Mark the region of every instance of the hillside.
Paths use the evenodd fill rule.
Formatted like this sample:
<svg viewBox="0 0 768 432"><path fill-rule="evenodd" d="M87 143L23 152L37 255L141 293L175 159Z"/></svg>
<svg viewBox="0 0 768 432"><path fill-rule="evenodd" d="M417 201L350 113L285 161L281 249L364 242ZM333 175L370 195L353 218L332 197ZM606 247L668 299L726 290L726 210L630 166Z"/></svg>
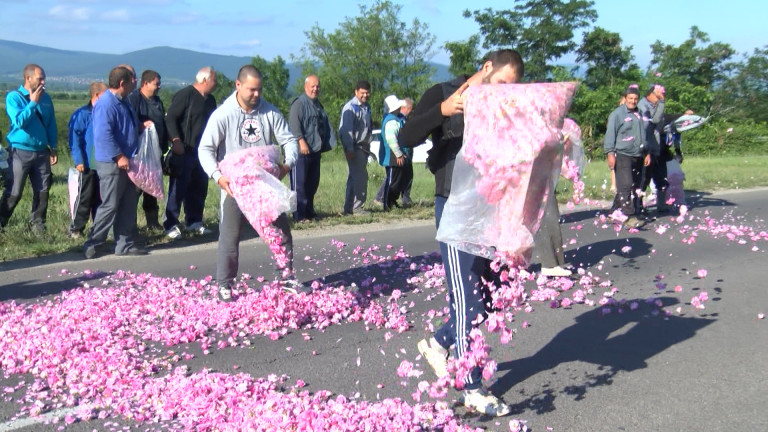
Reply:
<svg viewBox="0 0 768 432"><path fill-rule="evenodd" d="M162 75L164 83L170 85L192 82L197 69L203 66L210 65L230 78L234 76L242 65L250 63L252 57L243 57L212 54L170 47L154 47L123 54L107 54L79 51L62 50L0 39L0 82L19 84L21 71L26 63L39 63L45 70L50 82L55 83L78 85L85 85L93 79L103 79L110 69L119 63L128 63L134 66L139 73L146 69L155 69ZM449 75L446 65L431 64L436 70L434 80L445 80ZM301 75L300 67L288 62L291 84Z"/></svg>

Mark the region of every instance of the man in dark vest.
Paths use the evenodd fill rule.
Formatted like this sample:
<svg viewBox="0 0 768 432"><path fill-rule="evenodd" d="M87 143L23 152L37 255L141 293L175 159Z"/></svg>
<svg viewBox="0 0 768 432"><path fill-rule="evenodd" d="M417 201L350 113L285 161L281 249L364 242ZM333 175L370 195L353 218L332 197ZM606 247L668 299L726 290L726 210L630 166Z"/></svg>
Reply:
<svg viewBox="0 0 768 432"><path fill-rule="evenodd" d="M168 150L168 138L165 125L165 111L164 106L161 100L157 95L161 86L161 76L155 70L145 70L142 74L140 88L132 92L128 97L128 101L131 105L136 113L140 124L150 121L154 124L158 136L160 149L163 155ZM163 228L160 224L158 217L159 207L157 202L157 198L145 192L142 193L143 198L142 207L145 213L146 224L148 228L159 230Z"/></svg>

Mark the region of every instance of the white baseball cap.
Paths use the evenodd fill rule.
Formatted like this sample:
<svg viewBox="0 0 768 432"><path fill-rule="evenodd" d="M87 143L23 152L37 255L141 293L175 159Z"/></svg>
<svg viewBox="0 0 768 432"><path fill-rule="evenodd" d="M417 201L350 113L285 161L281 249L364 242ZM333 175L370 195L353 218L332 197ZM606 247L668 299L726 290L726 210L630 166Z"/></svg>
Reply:
<svg viewBox="0 0 768 432"><path fill-rule="evenodd" d="M406 106L406 102L400 99L394 95L388 95L384 100L384 107L387 113L391 113L398 109Z"/></svg>

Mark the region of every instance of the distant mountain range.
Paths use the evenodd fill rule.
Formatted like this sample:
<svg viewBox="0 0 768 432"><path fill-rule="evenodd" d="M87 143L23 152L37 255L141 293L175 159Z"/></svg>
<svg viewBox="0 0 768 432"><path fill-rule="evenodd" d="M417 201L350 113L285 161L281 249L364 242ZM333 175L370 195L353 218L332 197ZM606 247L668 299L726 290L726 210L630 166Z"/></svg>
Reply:
<svg viewBox="0 0 768 432"><path fill-rule="evenodd" d="M17 84L21 82L21 71L27 63L36 63L43 67L51 84L71 86L77 89L95 79L104 79L111 68L120 63L129 63L140 73L147 68L160 72L165 85L181 85L193 81L195 74L200 67L211 66L233 80L240 67L251 62L251 57L243 57L213 54L169 47L154 47L123 54L108 54L63 50L11 41L0 40L0 82ZM450 78L447 66L431 62L436 71L433 78L436 82ZM301 71L298 65L288 63L291 85L300 77Z"/></svg>

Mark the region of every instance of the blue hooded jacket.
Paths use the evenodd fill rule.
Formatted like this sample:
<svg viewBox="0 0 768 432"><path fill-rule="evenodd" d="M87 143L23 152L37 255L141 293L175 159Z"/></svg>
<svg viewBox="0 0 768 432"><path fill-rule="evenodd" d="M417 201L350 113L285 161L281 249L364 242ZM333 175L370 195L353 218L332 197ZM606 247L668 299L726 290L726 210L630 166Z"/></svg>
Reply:
<svg viewBox="0 0 768 432"><path fill-rule="evenodd" d="M6 109L10 122L10 129L7 137L10 147L28 151L43 151L49 148L55 151L57 142L57 129L52 100L47 93L43 93L39 102L34 102L29 99L29 91L21 85L18 90L9 92L6 96Z"/></svg>
<svg viewBox="0 0 768 432"><path fill-rule="evenodd" d="M69 145L74 164L76 166L81 164L90 169L93 155L93 138L92 117L93 105L89 103L77 109L72 115L68 124L69 132Z"/></svg>

